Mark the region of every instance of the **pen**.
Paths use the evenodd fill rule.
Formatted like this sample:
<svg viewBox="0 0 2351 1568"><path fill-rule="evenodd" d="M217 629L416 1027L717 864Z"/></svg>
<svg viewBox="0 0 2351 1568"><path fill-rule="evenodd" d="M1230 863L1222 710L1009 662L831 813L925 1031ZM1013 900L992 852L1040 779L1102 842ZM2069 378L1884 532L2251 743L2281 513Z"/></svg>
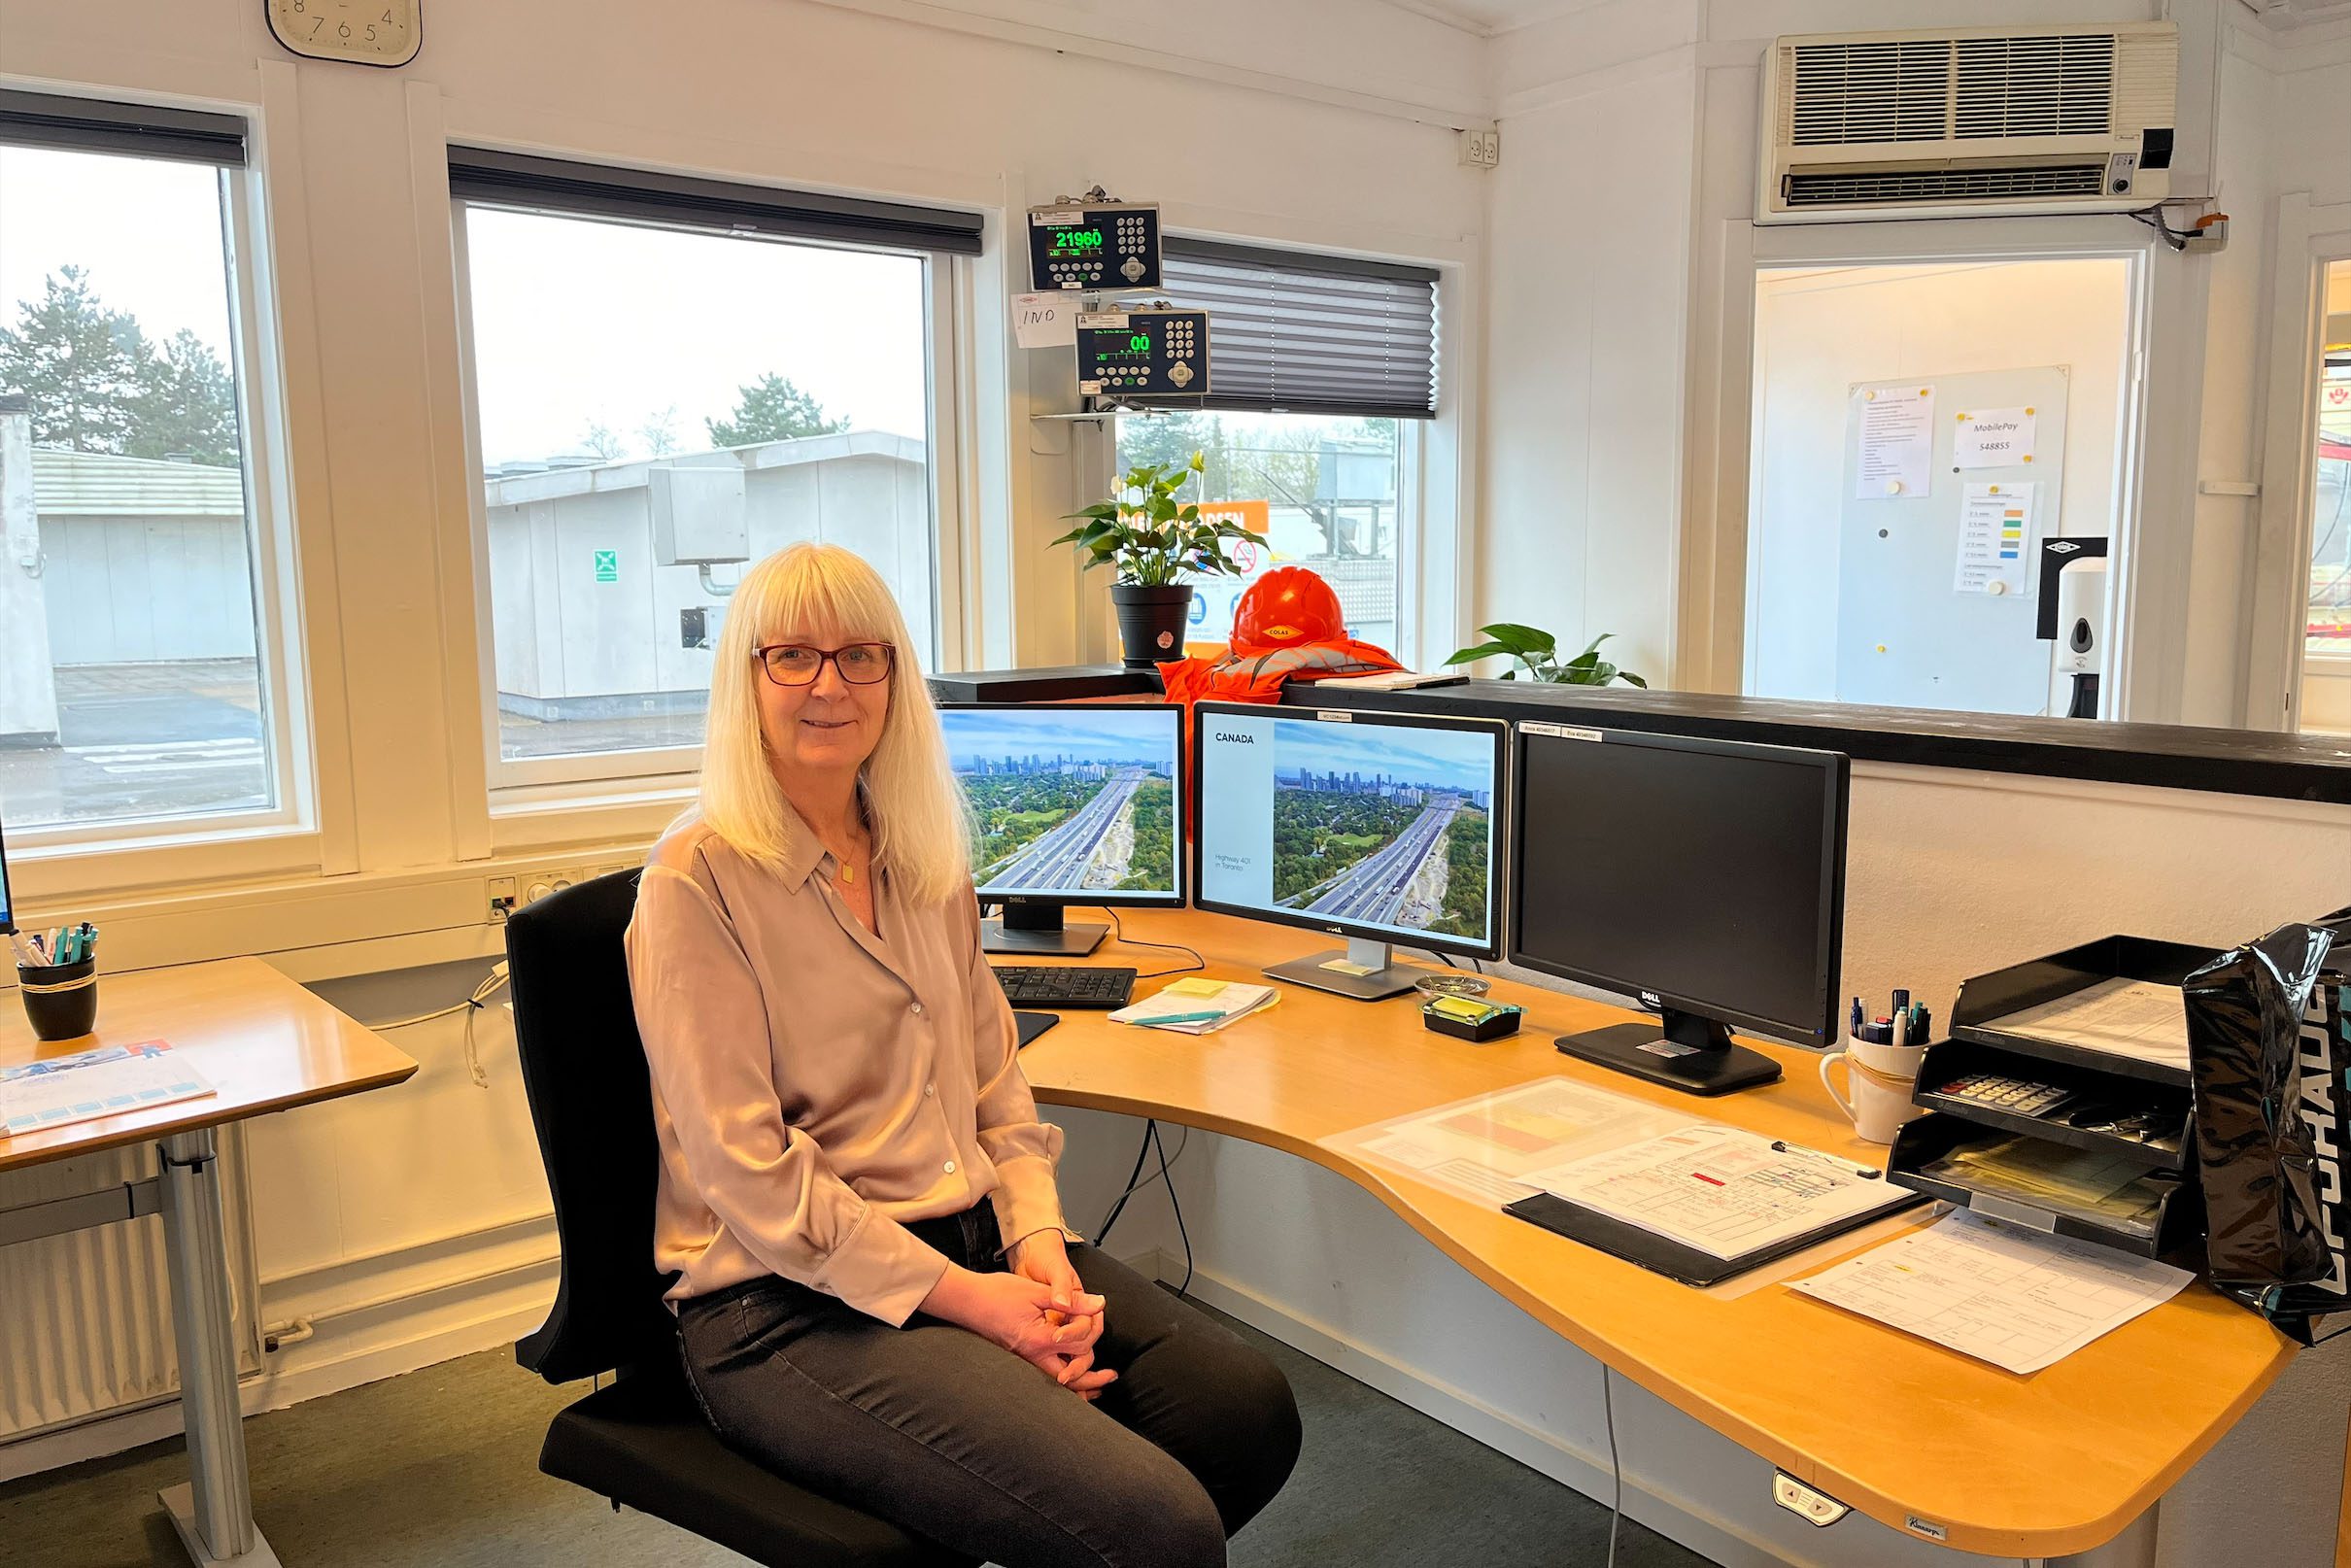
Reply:
<svg viewBox="0 0 2351 1568"><path fill-rule="evenodd" d="M1891 1019L1890 1044L1897 1048L1909 1046L1909 1013L1906 1006L1897 1001ZM1903 993L1897 992L1895 997L1900 998Z"/></svg>
<svg viewBox="0 0 2351 1568"><path fill-rule="evenodd" d="M26 937L12 932L9 936L9 940L20 966L29 967L40 967L40 959L37 951L33 949Z"/></svg>
<svg viewBox="0 0 2351 1568"><path fill-rule="evenodd" d="M1210 1010L1176 1014L1162 1015L1134 1019L1136 1023L1152 1026L1169 1024L1211 1021L1226 1016L1222 1011Z"/></svg>
<svg viewBox="0 0 2351 1568"><path fill-rule="evenodd" d="M1797 1157L1818 1160L1851 1172L1859 1177L1875 1179L1881 1175L1877 1170L1854 1166L1831 1154L1775 1140L1769 1144L1773 1150Z"/></svg>
<svg viewBox="0 0 2351 1568"><path fill-rule="evenodd" d="M1864 1006L1862 998L1857 995L1852 1001L1848 1033L1849 1038L1857 1038L1865 1020Z"/></svg>

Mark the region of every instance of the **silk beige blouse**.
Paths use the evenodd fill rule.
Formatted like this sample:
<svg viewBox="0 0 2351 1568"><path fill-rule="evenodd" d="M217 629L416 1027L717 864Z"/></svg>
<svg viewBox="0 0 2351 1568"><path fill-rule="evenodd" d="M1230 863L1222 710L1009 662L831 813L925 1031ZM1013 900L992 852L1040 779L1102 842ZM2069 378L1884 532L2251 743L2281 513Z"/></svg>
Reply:
<svg viewBox="0 0 2351 1568"><path fill-rule="evenodd" d="M1020 1067L1010 1009L980 951L977 904L970 892L934 907L910 907L884 873L873 886L878 935L868 931L831 887L835 864L804 829L794 836L801 848L777 870L747 859L696 820L671 829L650 854L626 941L634 1010L649 1064L660 1165L653 1245L657 1269L678 1272L672 1303L769 1273L829 1293L887 1323L902 1324L938 1281L948 1261L901 1224L992 1201L1005 1244L1064 1223L1054 1178L1062 1130L1040 1123Z"/></svg>

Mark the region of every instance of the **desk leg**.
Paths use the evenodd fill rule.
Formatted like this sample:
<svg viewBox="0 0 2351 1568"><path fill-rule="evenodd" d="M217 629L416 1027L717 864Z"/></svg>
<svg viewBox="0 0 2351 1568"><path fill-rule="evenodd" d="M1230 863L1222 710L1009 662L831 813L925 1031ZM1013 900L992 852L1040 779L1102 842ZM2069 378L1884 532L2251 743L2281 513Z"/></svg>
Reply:
<svg viewBox="0 0 2351 1568"><path fill-rule="evenodd" d="M258 1535L253 1519L240 1401L215 1132L208 1128L170 1136L161 1142L161 1203L191 1482L160 1493L190 1556L199 1567L278 1568L278 1559Z"/></svg>
<svg viewBox="0 0 2351 1568"><path fill-rule="evenodd" d="M2027 1561L2049 1568L2154 1568L2156 1557L2159 1505L2152 1505L2130 1525L2105 1545L2086 1552Z"/></svg>

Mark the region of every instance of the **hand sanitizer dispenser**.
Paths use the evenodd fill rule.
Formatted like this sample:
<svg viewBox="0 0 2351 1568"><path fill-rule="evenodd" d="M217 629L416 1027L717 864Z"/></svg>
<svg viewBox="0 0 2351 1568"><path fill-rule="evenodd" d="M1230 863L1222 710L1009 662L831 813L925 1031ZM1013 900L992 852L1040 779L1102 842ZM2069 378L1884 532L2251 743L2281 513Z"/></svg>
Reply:
<svg viewBox="0 0 2351 1568"><path fill-rule="evenodd" d="M2107 615L2108 562L2103 556L2075 559L2062 566L2057 574L2057 633L2054 644L2050 712L2071 718L2098 718L2100 705L2099 687L2108 637Z"/></svg>
<svg viewBox="0 0 2351 1568"><path fill-rule="evenodd" d="M2074 718L2097 718L2100 712L2100 681L2110 633L2107 589L2107 537L2073 535L2043 539L2039 544L2035 636L2053 645L2047 714Z"/></svg>

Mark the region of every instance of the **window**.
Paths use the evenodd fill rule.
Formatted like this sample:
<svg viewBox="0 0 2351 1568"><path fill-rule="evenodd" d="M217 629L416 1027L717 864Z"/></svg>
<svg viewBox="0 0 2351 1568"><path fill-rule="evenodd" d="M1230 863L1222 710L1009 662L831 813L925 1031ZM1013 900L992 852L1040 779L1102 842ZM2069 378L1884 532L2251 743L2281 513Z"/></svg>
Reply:
<svg viewBox="0 0 2351 1568"><path fill-rule="evenodd" d="M978 219L965 215L620 172L460 149L451 156L469 312L471 375L492 616L493 755L503 784L660 773L690 767L700 738L714 642L744 566L795 541L819 538L857 550L890 581L926 661L935 664L939 634L937 501L932 461L938 256L978 250Z"/></svg>
<svg viewBox="0 0 2351 1568"><path fill-rule="evenodd" d="M1138 462L1184 461L1197 450L1207 461L1197 494L1201 502L1236 506L1246 524L1267 533L1267 551L1243 550L1243 578L1218 577L1199 584L1190 636L1198 641L1224 641L1242 593L1277 564L1308 566L1329 581L1340 598L1349 634L1408 657L1412 630L1403 623L1412 460L1420 424L1437 413L1435 270L1371 260L1273 252L1173 236L1166 243L1165 285L1176 303L1210 311L1210 392L1208 396L1125 415L1118 422L1117 460L1122 470Z"/></svg>
<svg viewBox="0 0 2351 1568"><path fill-rule="evenodd" d="M2300 728L2313 733L2351 733L2351 261L2336 260L2326 268L2320 374L2317 394L2317 442L2304 638Z"/></svg>
<svg viewBox="0 0 2351 1568"><path fill-rule="evenodd" d="M271 612L273 575L257 523L235 245L244 221L244 122L231 118L0 91L0 805L11 829L45 829L51 838L119 839L122 823L265 815L285 807L292 788Z"/></svg>

